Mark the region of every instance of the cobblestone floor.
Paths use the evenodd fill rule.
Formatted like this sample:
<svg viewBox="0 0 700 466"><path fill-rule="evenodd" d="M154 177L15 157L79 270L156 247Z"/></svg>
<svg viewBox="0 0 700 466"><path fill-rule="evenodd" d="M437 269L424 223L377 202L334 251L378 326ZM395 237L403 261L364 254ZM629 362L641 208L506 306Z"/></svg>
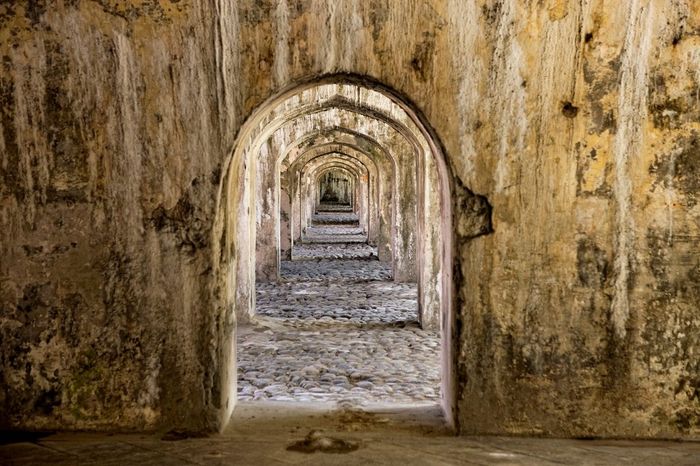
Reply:
<svg viewBox="0 0 700 466"><path fill-rule="evenodd" d="M365 243L367 240L367 235L361 227L348 225L322 225L320 226L310 226L305 229L305 233L303 239L304 243Z"/></svg>
<svg viewBox="0 0 700 466"><path fill-rule="evenodd" d="M319 212L312 215L312 222L319 225L322 224L352 224L356 225L359 224L359 219L356 213L350 212Z"/></svg>
<svg viewBox="0 0 700 466"><path fill-rule="evenodd" d="M356 325L383 324L391 326L406 322L416 322L416 285L382 281L358 282L349 281L320 283L300 281L302 282L263 283L257 284L256 310L257 314L288 322L294 325L316 324L320 322L329 322L334 324L347 323Z"/></svg>
<svg viewBox="0 0 700 466"><path fill-rule="evenodd" d="M306 228L307 236L316 238L318 240L323 240L329 242L341 241L346 239L351 236L356 236L363 235L364 231L361 227L353 225L322 225L318 226L310 226Z"/></svg>
<svg viewBox="0 0 700 466"><path fill-rule="evenodd" d="M292 255L292 260L335 259L364 259L377 258L377 248L364 243L342 244L321 244L304 244L297 246L293 249Z"/></svg>
<svg viewBox="0 0 700 466"><path fill-rule="evenodd" d="M439 355L437 335L428 335L413 325L401 328L330 326L311 325L302 320L295 324L269 328L262 331L258 328L247 328L239 333L239 400L310 401L333 401L354 406L378 402L436 402L438 398L439 371L438 366Z"/></svg>
<svg viewBox="0 0 700 466"><path fill-rule="evenodd" d="M351 260L339 260L323 259L312 261L282 261L280 266L282 280L290 282L295 281L327 281L348 280L362 281L379 280L390 280L392 276L391 265L380 261L359 259Z"/></svg>
<svg viewBox="0 0 700 466"><path fill-rule="evenodd" d="M341 405L356 406L374 403L436 403L439 399L439 338L437 333L420 329L417 320L417 293L415 285L391 282L390 266L376 260L358 259L324 259L317 260L287 261L282 263L282 280L278 283L260 283L257 287L256 307L257 319L251 324L238 329L239 401L307 401L335 402ZM295 247L294 257L356 257L376 250L366 245L326 245Z"/></svg>
<svg viewBox="0 0 700 466"><path fill-rule="evenodd" d="M352 207L348 205L342 204L324 204L326 203L320 205L318 209L320 213L327 212L352 212Z"/></svg>
<svg viewBox="0 0 700 466"><path fill-rule="evenodd" d="M344 210L336 210L336 206L330 206L330 210L322 210L313 214L312 219L312 224L304 229L304 243L333 243L338 244L363 243L367 243L367 235L363 228L359 226L359 218L355 212ZM345 209L349 207L342 207Z"/></svg>

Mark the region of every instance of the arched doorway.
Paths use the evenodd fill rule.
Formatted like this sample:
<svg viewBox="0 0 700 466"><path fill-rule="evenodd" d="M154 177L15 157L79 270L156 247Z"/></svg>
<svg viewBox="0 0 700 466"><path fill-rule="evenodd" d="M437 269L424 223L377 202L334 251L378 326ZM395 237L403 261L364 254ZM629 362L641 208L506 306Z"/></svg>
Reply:
<svg viewBox="0 0 700 466"><path fill-rule="evenodd" d="M290 227L293 231L298 213L294 207L295 197L302 187L301 173L295 173L282 184L280 167L289 166L318 147L329 144L348 146L360 153L374 164L379 180L360 182L360 172L340 161L335 167L343 169L365 188L366 210L373 213L388 245L394 281L417 281L419 320L424 327L439 328L441 335L441 403L448 423L453 423L455 392L453 347L452 214L450 177L445 158L433 133L410 104L395 92L379 84L360 77L335 75L297 85L268 100L255 111L240 130L235 147L223 174L214 233L220 247L215 258L215 272L221 287L220 294L226 313L224 324L230 326L230 332L224 334L222 362L228 366L219 368L223 425L235 405L235 324L254 318L256 271L265 270L266 278L278 277L281 251L280 198L288 196ZM336 139L326 137L340 128L344 137ZM292 244L296 233L291 233Z"/></svg>

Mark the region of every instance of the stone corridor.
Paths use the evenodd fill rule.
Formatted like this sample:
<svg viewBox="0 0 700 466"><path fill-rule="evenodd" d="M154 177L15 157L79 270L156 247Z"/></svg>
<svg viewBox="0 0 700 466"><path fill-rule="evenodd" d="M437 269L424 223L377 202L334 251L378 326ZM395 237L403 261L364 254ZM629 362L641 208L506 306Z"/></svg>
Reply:
<svg viewBox="0 0 700 466"><path fill-rule="evenodd" d="M256 318L248 325L240 327L238 345L238 401L261 401L335 402L340 406L364 406L375 403L434 404L439 401L439 338L437 332L421 329L417 319L417 293L415 284L394 282L388 265L377 260L376 248L357 242L364 234L354 214L323 212L315 215L305 242L292 249L293 261L282 261L280 281L256 284Z"/></svg>
<svg viewBox="0 0 700 466"><path fill-rule="evenodd" d="M342 0L70 0L0 1L0 464L327 464L700 465L700 0Z"/></svg>

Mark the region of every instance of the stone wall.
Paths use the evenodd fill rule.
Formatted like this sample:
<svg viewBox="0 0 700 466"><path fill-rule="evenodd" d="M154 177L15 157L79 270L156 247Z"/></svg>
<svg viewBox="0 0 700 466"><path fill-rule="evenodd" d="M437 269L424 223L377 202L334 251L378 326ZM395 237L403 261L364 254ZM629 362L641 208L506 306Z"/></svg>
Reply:
<svg viewBox="0 0 700 466"><path fill-rule="evenodd" d="M210 351L206 351L214 325L202 311L212 301L205 273L209 265L210 229L225 142L220 131L213 10L196 2L118 2L4 2L0 7L0 103L0 386L0 425L28 428L146 429L165 424L208 426L217 421L210 393L215 392Z"/></svg>
<svg viewBox="0 0 700 466"><path fill-rule="evenodd" d="M0 6L0 154L0 408L2 424L16 427L117 428L143 429L166 426L217 427L228 395L222 393L223 346L232 331L212 275L211 230L221 170L243 120L268 97L294 83L330 73L350 73L371 78L396 90L418 109L439 138L451 166L457 264L457 418L462 432L700 438L700 315L700 207L696 201L700 190L700 4L691 0L570 1L481 0L409 1L252 0L203 2L191 0L67 1L6 3ZM474 238L474 213L492 216L493 234Z"/></svg>

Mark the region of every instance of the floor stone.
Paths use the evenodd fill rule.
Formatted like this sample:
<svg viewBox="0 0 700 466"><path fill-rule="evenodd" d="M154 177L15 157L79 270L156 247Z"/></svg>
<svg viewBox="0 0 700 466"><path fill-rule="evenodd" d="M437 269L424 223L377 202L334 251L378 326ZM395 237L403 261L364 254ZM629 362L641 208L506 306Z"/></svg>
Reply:
<svg viewBox="0 0 700 466"><path fill-rule="evenodd" d="M390 328L380 326L371 328L339 325L329 318L326 326L314 324L310 325L303 319L263 329L260 325L239 330L239 363L238 400L323 401L358 406L379 402L398 403L439 402L439 342L436 334L425 332L414 326Z"/></svg>
<svg viewBox="0 0 700 466"><path fill-rule="evenodd" d="M367 235L362 227L354 225L313 225L305 228L305 230L302 241L305 243L367 243Z"/></svg>
<svg viewBox="0 0 700 466"><path fill-rule="evenodd" d="M352 212L353 210L351 206L343 204L330 204L322 203L317 210L318 213L331 212Z"/></svg>
<svg viewBox="0 0 700 466"><path fill-rule="evenodd" d="M301 260L329 259L371 259L376 260L377 256L377 248L364 243L344 244L329 244L319 243L317 244L302 244L294 247L292 251L292 258L294 261Z"/></svg>
<svg viewBox="0 0 700 466"><path fill-rule="evenodd" d="M506 465L519 466L580 465L697 466L700 462L700 444L687 442L584 440L493 437L455 437L445 426L437 407L402 408L336 409L331 405L276 402L238 403L231 424L222 434L201 438L187 438L177 441L165 441L163 434L116 434L60 433L29 441L0 445L0 464L7 465L197 465L407 465ZM297 451L293 446L310 437L318 439L321 444L339 441L355 446L343 453L327 453L322 450L303 452Z"/></svg>
<svg viewBox="0 0 700 466"><path fill-rule="evenodd" d="M323 239L331 243L332 237L338 236L341 239L346 239L347 236L358 235L362 235L366 232L359 226L347 225L321 225L317 226L308 226L306 229L306 233L309 237L313 236L320 240ZM326 238L318 238L322 236Z"/></svg>
<svg viewBox="0 0 700 466"><path fill-rule="evenodd" d="M322 259L311 261L282 261L280 268L282 281L309 281L366 280L390 280L392 276L391 264L372 260L342 260L344 261Z"/></svg>
<svg viewBox="0 0 700 466"><path fill-rule="evenodd" d="M307 244L320 243L367 243L367 235L363 228L359 225L359 219L356 213L344 211L321 211L312 215L311 224L304 229L303 242Z"/></svg>
<svg viewBox="0 0 700 466"><path fill-rule="evenodd" d="M297 282L263 283L257 284L256 312L261 315L284 320L300 319L317 322L324 317L332 317L336 323L343 322L362 324L377 323L389 324L417 320L417 290L415 284L397 283L385 281L347 281L337 282L295 281Z"/></svg>
<svg viewBox="0 0 700 466"><path fill-rule="evenodd" d="M281 283L258 283L256 297L256 319L249 325L238 328L238 400L310 401L333 402L349 406L362 406L373 403L437 403L439 399L439 338L438 333L420 329L417 319L417 285L391 282L388 268L378 261L360 260L324 260L315 261L296 261L283 263ZM338 255L357 248L346 246L327 246L322 252ZM304 254L296 248L294 254Z"/></svg>
<svg viewBox="0 0 700 466"><path fill-rule="evenodd" d="M336 224L359 225L359 216L353 212L319 212L312 215L312 223L319 225L326 224Z"/></svg>

